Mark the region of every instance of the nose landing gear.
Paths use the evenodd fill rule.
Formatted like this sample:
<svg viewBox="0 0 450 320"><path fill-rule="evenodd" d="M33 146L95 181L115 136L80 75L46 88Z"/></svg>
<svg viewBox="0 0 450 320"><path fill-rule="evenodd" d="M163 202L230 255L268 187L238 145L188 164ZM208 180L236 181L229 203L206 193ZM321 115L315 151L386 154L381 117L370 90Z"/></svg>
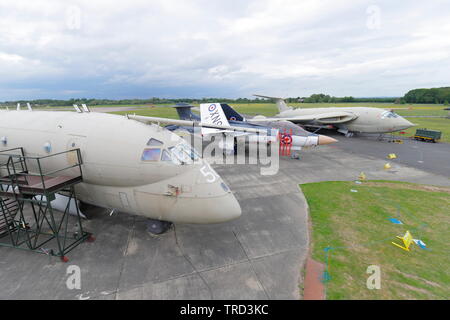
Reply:
<svg viewBox="0 0 450 320"><path fill-rule="evenodd" d="M301 159L300 154L299 152L294 152L291 154L291 158L294 159L300 160Z"/></svg>

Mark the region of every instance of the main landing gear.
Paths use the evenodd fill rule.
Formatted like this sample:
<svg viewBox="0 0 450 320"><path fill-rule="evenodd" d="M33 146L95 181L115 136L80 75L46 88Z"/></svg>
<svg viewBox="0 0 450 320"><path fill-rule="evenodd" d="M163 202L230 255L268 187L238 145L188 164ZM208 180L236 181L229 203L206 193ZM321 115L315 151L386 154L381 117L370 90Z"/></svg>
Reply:
<svg viewBox="0 0 450 320"><path fill-rule="evenodd" d="M354 133L352 132L347 132L346 134L345 132L345 137L348 138L355 136L354 135Z"/></svg>
<svg viewBox="0 0 450 320"><path fill-rule="evenodd" d="M353 137L354 136L354 132L352 132L345 128L339 128L337 131L343 134L345 134L343 135L347 138Z"/></svg>
<svg viewBox="0 0 450 320"><path fill-rule="evenodd" d="M152 219L148 219L147 222L147 231L152 234L156 235L160 235L166 232L171 228L172 224L171 222L158 220Z"/></svg>

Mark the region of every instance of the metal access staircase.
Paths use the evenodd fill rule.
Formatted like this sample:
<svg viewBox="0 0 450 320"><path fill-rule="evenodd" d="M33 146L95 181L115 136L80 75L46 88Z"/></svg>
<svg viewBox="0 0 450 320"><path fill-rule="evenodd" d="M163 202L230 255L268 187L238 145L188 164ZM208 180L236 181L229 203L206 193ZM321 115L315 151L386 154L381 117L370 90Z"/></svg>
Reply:
<svg viewBox="0 0 450 320"><path fill-rule="evenodd" d="M24 148L14 148L0 151L0 246L4 246L46 254L60 257L63 262L69 261L66 254L85 240L91 241L94 237L83 229L82 222L75 195L74 186L82 181L82 161L79 149L75 149L40 157L25 156ZM53 209L51 203L55 198L55 193L63 193L69 200L64 213L56 213ZM54 163L66 163L70 161L69 165L48 172L43 168L54 167ZM70 202L75 199L76 209L76 217L69 217Z"/></svg>
<svg viewBox="0 0 450 320"><path fill-rule="evenodd" d="M18 202L12 199L7 198L3 200L3 197L0 202L0 237L4 234L8 232L8 230L9 226L13 223L16 215L19 209L19 207Z"/></svg>

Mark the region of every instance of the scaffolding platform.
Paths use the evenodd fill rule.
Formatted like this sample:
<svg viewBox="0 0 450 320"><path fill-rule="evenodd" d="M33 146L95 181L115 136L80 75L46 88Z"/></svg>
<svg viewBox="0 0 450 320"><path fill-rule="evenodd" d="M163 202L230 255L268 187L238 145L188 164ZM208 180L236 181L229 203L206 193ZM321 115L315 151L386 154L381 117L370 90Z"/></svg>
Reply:
<svg viewBox="0 0 450 320"><path fill-rule="evenodd" d="M83 181L82 174L82 162L80 150L75 149L40 157L34 157L26 156L23 148L14 148L0 151L0 246L11 247L60 257L62 261L68 262L67 253L86 240L90 241L94 239L91 234L83 229L82 222L75 193L74 186ZM51 203L56 197L56 193L65 195L68 200L64 212L56 213L53 209ZM70 216L69 211L71 200L75 203L76 211L74 215ZM56 164L64 166L54 171ZM24 210L25 205L29 205L32 210ZM50 172L45 168L53 168Z"/></svg>

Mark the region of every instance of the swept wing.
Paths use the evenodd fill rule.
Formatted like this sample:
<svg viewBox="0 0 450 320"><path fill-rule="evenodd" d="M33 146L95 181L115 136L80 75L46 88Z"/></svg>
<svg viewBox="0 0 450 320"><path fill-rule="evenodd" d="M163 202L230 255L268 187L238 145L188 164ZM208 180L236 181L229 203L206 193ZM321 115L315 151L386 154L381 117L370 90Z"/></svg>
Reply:
<svg viewBox="0 0 450 320"><path fill-rule="evenodd" d="M284 117L274 117L270 118L264 117L258 117L247 120L250 122L256 122L254 123L269 121L289 121L295 123L302 124L309 123L330 124L334 124L345 123L353 120L357 118L357 115L349 112L339 111L329 112L316 114L304 115Z"/></svg>
<svg viewBox="0 0 450 320"><path fill-rule="evenodd" d="M267 135L267 129L259 129L243 127L231 126L227 125L213 124L206 123L199 121L181 120L164 118L143 116L135 115L127 115L128 118L145 123L155 123L172 124L182 126L186 126L206 128L217 129L232 131L238 132L257 133Z"/></svg>

